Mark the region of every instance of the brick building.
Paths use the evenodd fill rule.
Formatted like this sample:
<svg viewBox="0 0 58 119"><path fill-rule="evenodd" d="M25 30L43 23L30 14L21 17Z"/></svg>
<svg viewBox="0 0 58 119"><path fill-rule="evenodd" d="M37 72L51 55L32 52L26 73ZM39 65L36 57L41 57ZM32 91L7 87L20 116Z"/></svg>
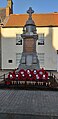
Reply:
<svg viewBox="0 0 58 119"><path fill-rule="evenodd" d="M0 8L0 69L1 67L2 59L1 58L2 54L1 53L1 28L6 24L10 14L13 14L13 4L12 0L7 0L7 6L4 8Z"/></svg>

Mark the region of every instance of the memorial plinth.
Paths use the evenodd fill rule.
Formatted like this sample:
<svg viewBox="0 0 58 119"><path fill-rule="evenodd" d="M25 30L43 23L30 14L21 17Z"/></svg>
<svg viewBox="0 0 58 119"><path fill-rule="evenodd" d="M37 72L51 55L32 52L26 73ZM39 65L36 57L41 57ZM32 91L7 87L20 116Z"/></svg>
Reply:
<svg viewBox="0 0 58 119"><path fill-rule="evenodd" d="M36 32L36 26L33 20L32 19L32 13L34 13L34 12L31 7L30 7L28 11L27 12L29 15L29 17L27 21L26 22L25 26L23 28L23 34L21 34L21 36L23 39L23 51L22 56L20 62L19 69L23 69L22 68L26 69L30 68L28 69L39 69L40 68L39 63L39 62L36 51L36 41L38 38L38 36Z"/></svg>

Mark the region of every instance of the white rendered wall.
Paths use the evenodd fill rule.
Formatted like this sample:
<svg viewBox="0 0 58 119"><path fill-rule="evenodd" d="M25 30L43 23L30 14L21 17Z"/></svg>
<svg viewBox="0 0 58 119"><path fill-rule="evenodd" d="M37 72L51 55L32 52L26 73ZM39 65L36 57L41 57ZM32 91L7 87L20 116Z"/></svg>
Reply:
<svg viewBox="0 0 58 119"><path fill-rule="evenodd" d="M58 36L58 28L46 27L37 27L37 31L38 35L40 33L44 33L45 38L44 45L38 45L38 41L37 39L36 45L36 49L37 53L43 53L45 54L44 63L44 68L47 70L57 70L57 54L56 50L58 50L57 48L58 48L57 38ZM16 34L21 34L23 29L21 28L2 28L2 37L1 41L2 49L2 69L12 69L16 68L16 53L22 53L23 49L23 44L22 46L18 45L16 45ZM13 62L14 63L8 63L8 60L11 60L12 58Z"/></svg>
<svg viewBox="0 0 58 119"><path fill-rule="evenodd" d="M55 41L55 39L53 39L53 38L54 30L51 26L50 28L48 27L41 27L37 28L37 33L44 33L45 41L44 40L44 45L38 45L38 40L36 44L37 45L36 49L37 53L44 53L45 55L45 57L44 62L45 60L44 65L46 66L44 66L46 70L57 70L57 54L56 50L53 45L53 40ZM56 48L56 45L55 46Z"/></svg>
<svg viewBox="0 0 58 119"><path fill-rule="evenodd" d="M16 68L16 53L22 53L23 49L23 44L21 45L16 45L16 34L21 34L22 33L22 29L20 28L2 28L2 38L1 42L2 48L2 69L12 69ZM14 62L10 63L8 62L8 60L12 60Z"/></svg>
<svg viewBox="0 0 58 119"><path fill-rule="evenodd" d="M58 27L54 27L53 30L54 31L53 34L53 46L56 51L58 50ZM57 73L58 71L58 53L57 55Z"/></svg>

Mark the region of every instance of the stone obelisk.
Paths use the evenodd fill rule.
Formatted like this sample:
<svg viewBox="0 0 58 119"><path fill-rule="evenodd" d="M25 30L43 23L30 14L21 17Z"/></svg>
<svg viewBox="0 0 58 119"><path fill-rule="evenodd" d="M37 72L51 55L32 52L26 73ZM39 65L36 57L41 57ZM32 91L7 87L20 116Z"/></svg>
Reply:
<svg viewBox="0 0 58 119"><path fill-rule="evenodd" d="M21 36L23 39L23 49L22 56L20 62L20 64L18 68L20 69L24 68L25 69L39 69L40 68L39 63L39 62L36 51L36 41L38 38L38 36L36 32L36 26L33 20L32 19L32 13L34 13L34 12L31 7L30 7L28 11L27 12L29 15L29 17L27 21L26 22L25 26L23 28L23 34L21 34Z"/></svg>

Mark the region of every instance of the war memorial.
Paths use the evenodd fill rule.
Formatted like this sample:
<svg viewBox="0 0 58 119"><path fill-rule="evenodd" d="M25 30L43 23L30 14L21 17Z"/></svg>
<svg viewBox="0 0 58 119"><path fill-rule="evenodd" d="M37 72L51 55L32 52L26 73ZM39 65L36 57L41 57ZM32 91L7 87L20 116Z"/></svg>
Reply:
<svg viewBox="0 0 58 119"><path fill-rule="evenodd" d="M36 40L38 39L38 35L36 31L36 26L32 18L32 13L34 13L34 12L31 7L30 7L28 11L27 12L29 15L29 17L25 24L23 28L23 34L22 32L21 36L23 39L23 49L22 56L20 62L20 63L17 69L13 69L15 70L13 72L9 72L7 79L5 73L4 75L4 79L2 83L1 81L0 88L0 115L1 119L35 119L57 119L58 117L58 85L57 81L56 76L50 73L50 74L42 68L41 70L40 68L39 61L37 56L36 47Z"/></svg>

